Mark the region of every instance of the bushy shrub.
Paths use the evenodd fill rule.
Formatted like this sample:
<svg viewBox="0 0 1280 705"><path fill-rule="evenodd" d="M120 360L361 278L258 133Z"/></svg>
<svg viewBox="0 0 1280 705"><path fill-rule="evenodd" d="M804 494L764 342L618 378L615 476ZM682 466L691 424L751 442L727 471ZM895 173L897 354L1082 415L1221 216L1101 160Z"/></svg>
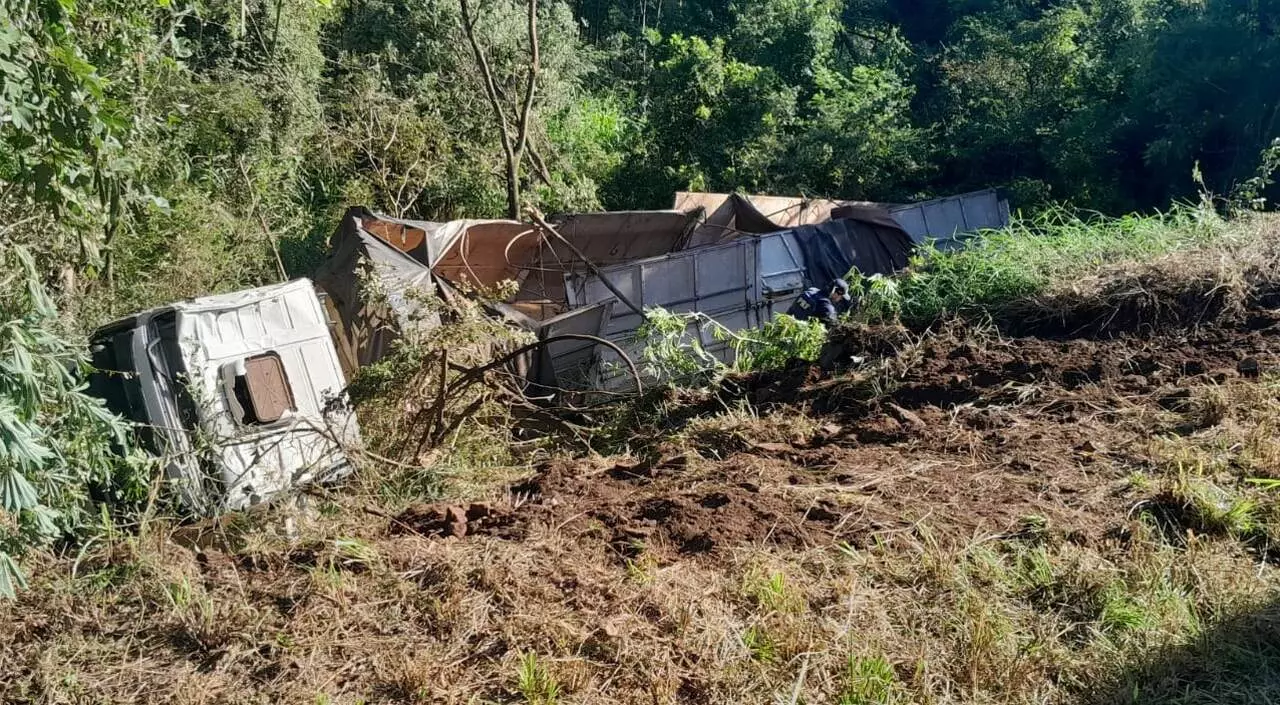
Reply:
<svg viewBox="0 0 1280 705"><path fill-rule="evenodd" d="M779 369L796 360L813 361L817 358L827 338L826 326L817 321L800 321L786 314L779 314L759 328L732 331L705 314L697 313L678 314L657 307L646 310L647 320L637 331L636 338L644 343L641 356L645 374L675 385L695 385L711 381L729 372L755 372ZM696 330L709 331L714 340L725 343L732 352L732 364L726 364L704 347Z"/></svg>
<svg viewBox="0 0 1280 705"><path fill-rule="evenodd" d="M134 503L146 496L144 465L119 453L130 445L125 423L106 409L101 401L85 394L83 380L88 367L84 348L61 335L54 305L40 281L34 262L25 251L14 247L0 250L0 331L0 596L11 597L25 582L16 560L29 550L63 539L82 536L91 529L99 512L98 502Z"/></svg>

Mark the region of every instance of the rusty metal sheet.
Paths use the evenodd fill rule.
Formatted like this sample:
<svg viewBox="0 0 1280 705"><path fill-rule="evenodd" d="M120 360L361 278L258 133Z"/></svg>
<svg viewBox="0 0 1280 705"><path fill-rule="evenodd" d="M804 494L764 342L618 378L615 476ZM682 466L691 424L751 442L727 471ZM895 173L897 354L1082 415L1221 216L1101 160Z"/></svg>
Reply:
<svg viewBox="0 0 1280 705"><path fill-rule="evenodd" d="M270 353L250 357L245 360L245 368L244 381L250 408L257 423L265 424L277 421L288 411L294 408L294 398L283 365L278 355Z"/></svg>
<svg viewBox="0 0 1280 705"><path fill-rule="evenodd" d="M361 219L361 226L366 231L403 252L412 256L420 261L424 261L426 254L425 243L427 234L424 229L411 224L407 221L388 219L373 215L369 215Z"/></svg>
<svg viewBox="0 0 1280 705"><path fill-rule="evenodd" d="M445 225L455 231L445 246L441 255L431 266L433 273L456 284L492 288L507 280L518 280L537 250L540 237L530 225L506 220L485 221L454 221Z"/></svg>
<svg viewBox="0 0 1280 705"><path fill-rule="evenodd" d="M771 231L758 222L761 217L773 225L772 231L820 223L831 219L831 211L841 206L878 206L879 204L863 201L839 201L824 199L744 194L676 192L674 207L678 210L689 211L703 208L704 220L692 233L688 246L690 248L726 242L743 233L758 234Z"/></svg>

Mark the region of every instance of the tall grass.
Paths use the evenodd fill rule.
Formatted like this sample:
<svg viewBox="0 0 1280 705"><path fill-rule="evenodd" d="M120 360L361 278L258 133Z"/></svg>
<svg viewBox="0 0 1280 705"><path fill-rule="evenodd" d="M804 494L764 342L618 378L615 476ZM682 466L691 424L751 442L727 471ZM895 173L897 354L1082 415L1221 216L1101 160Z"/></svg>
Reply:
<svg viewBox="0 0 1280 705"><path fill-rule="evenodd" d="M1048 210L1031 217L1016 217L1006 230L984 232L963 250L948 251L922 247L912 259L907 271L896 278L862 277L864 291L858 315L872 322L898 318L910 325L926 325L947 315L999 317L1014 305L1046 292L1052 285L1073 281L1123 262L1144 263L1159 257L1212 244L1228 231L1223 221L1207 208L1180 206L1164 214L1117 217L1091 216L1062 208Z"/></svg>

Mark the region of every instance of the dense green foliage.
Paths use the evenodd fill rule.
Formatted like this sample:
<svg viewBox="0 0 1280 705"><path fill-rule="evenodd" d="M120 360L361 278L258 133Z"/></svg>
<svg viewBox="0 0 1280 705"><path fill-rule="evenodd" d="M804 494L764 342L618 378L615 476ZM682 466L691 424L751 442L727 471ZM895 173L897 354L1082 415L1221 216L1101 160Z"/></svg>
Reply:
<svg viewBox="0 0 1280 705"><path fill-rule="evenodd" d="M656 206L671 188L753 189L887 200L997 185L1007 187L1020 208L1062 201L1115 213L1163 206L1195 191L1190 166L1199 160L1210 188L1223 193L1251 173L1259 152L1280 130L1276 70L1280 63L1280 4L1273 1L1095 0L1014 3L1007 0L764 0L760 2L642 2L625 5L599 0L580 0L575 4L588 42L618 55L601 77L616 87L618 74L640 120L640 134L623 175L648 171L643 199Z"/></svg>
<svg viewBox="0 0 1280 705"><path fill-rule="evenodd" d="M519 178L523 201L546 210L668 206L676 189L736 189L891 201L999 185L1024 209L1061 201L1113 213L1161 207L1196 192L1192 166L1199 163L1208 189L1222 194L1242 185L1262 199L1275 186L1253 180L1260 152L1279 132L1280 4L1272 0L1075 0L1049 3L1002 0L762 0L758 2L547 0L536 3L539 64ZM340 210L353 203L424 219L496 216L507 210L503 139L520 112L530 57L525 3L509 0L473 1L474 39L488 67L497 101L486 100L486 81L455 2L411 3L394 0L3 0L0 36L0 199L8 240L27 243L67 300L96 302L77 318L86 325L127 308L309 272Z"/></svg>
<svg viewBox="0 0 1280 705"><path fill-rule="evenodd" d="M145 498L144 467L113 451L112 444L121 449L127 444L125 424L107 411L101 401L85 394L77 378L87 363L87 352L61 334L55 307L42 286L32 260L23 249L10 249L0 262L0 376L0 597L11 597L24 578L14 559L30 548L81 535L95 523L95 500L122 506Z"/></svg>
<svg viewBox="0 0 1280 705"><path fill-rule="evenodd" d="M800 321L787 314L778 314L758 328L733 332L705 314L697 313L675 313L656 307L646 310L646 321L636 332L636 340L643 344L640 357L642 371L651 381L678 386L699 386L719 379L729 373L763 372L782 369L798 360L813 361L819 357L828 334L826 326L817 320ZM729 351L732 364L726 364L712 351L719 348ZM714 343L712 349L705 348L700 339L709 336Z"/></svg>

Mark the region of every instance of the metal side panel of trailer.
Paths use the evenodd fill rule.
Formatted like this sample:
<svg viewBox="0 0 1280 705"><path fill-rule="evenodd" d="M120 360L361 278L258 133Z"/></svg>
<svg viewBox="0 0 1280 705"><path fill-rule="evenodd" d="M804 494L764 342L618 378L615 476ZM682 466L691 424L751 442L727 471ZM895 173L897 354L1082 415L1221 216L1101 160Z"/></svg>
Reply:
<svg viewBox="0 0 1280 705"><path fill-rule="evenodd" d="M805 267L801 248L790 231L755 237L742 238L723 245L693 249L600 269L602 274L631 301L643 309L658 307L677 313L699 312L732 332L759 327L777 312L786 310L805 286ZM605 336L623 348L638 365L645 345L635 337L643 319L620 301L595 274L567 274L566 289L571 309L613 301L612 315ZM631 382L615 353L602 347L595 381L602 389L613 390L628 388ZM725 362L732 362L733 349L714 335L715 326L701 321L689 326L687 339L699 341L703 348Z"/></svg>
<svg viewBox="0 0 1280 705"><path fill-rule="evenodd" d="M732 331L759 326L760 281L758 274L758 242L754 237L723 245L708 247L602 268L601 273L631 302L643 309L659 307L675 313L702 313ZM569 307L576 308L615 300L612 316L605 330L606 337L620 347L639 365L645 342L636 339L636 332L643 322L641 316L621 302L596 275L569 274L565 277ZM596 379L598 385L605 390L625 389L632 383L616 354L602 346ZM699 321L690 325L687 334L690 341L697 340L706 351L727 362L733 352L726 344L714 337L714 326Z"/></svg>
<svg viewBox="0 0 1280 705"><path fill-rule="evenodd" d="M890 214L918 244L932 239L939 249L952 249L963 246L964 240L963 235L985 229L999 229L1007 226L1009 222L1008 203L1000 199L995 188L890 208Z"/></svg>

